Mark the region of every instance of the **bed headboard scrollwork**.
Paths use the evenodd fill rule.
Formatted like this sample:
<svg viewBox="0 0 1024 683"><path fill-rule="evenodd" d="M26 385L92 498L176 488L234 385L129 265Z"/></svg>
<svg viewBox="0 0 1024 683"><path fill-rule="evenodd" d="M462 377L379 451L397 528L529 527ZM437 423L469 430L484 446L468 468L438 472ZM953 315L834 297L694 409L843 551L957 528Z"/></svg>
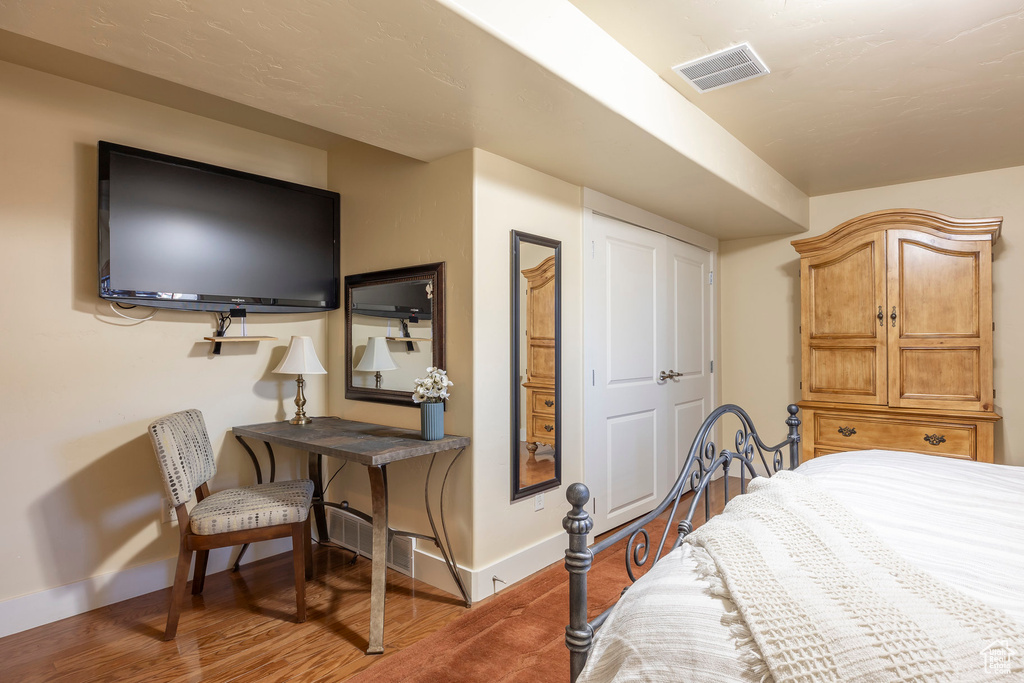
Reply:
<svg viewBox="0 0 1024 683"><path fill-rule="evenodd" d="M585 508L590 499L589 489L582 483L569 485L566 495L571 508L562 523L570 539L565 561L570 583L570 622L566 629L566 646L570 651L571 681L575 681L585 663L596 631L610 614L610 608L591 621L587 620L587 575L595 555L626 539L625 565L630 582L636 581L638 570L655 564L662 556L669 537L675 536L670 549L677 548L694 527L693 520L698 507L703 504L706 520L712 515L708 487L720 472L726 501L730 499L730 470L739 469L739 493L745 493L748 480L761 475L756 466L760 464L765 475L770 476L786 467L794 470L800 463L799 407L791 404L787 408L787 438L776 445L766 445L759 436L748 414L739 406L727 404L717 408L705 419L694 438L683 466L666 498L650 512L588 548L587 541L594 524ZM734 434L734 449L719 449L714 440L716 430L723 419L731 415L738 419L740 426ZM668 519L656 550L652 549L649 525L667 511ZM692 494L688 506L672 528L685 499ZM788 465L784 453L788 449Z"/></svg>

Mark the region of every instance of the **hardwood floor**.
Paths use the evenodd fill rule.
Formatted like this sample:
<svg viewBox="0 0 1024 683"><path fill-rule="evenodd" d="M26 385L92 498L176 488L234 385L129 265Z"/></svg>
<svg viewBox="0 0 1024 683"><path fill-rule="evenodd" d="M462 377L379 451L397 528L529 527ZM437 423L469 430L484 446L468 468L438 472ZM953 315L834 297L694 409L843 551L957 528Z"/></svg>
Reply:
<svg viewBox="0 0 1024 683"><path fill-rule="evenodd" d="M196 682L298 681L324 683L342 681L424 639L469 612L457 598L389 569L384 655L364 656L369 628L370 561L362 557L351 565L352 553L335 548L314 546L314 577L306 585L307 622L296 624L292 562L290 552L243 566L239 573L223 572L207 576L203 596L188 596L182 611L176 641L162 641L170 588L158 591L0 639L0 683L52 681L82 683L95 681ZM514 671L524 657L541 658L539 668L550 673L567 667L568 658L562 644L565 614L560 606L543 624L531 626L551 635L554 646L541 653L506 650L487 663L496 672ZM516 591L532 591L530 578L474 605L471 611L484 610L495 600ZM459 660L465 665L482 652L471 645L484 631L465 638ZM712 515L720 513L724 503L720 479L710 486ZM409 659L426 675L430 670L421 653ZM704 521L702 511L696 514L695 527ZM736 495L740 489L736 482L729 493ZM429 675L424 680L443 680ZM500 680L497 673L488 680Z"/></svg>
<svg viewBox="0 0 1024 683"><path fill-rule="evenodd" d="M365 557L350 565L351 552L327 547L314 547L314 577L307 585L307 622L296 624L291 555L287 553L243 566L239 573L222 572L207 577L203 596L189 596L183 609L176 641L162 641L170 589L162 590L0 639L0 681L62 681L84 683L91 681L342 681L379 660L380 656L366 656L370 597L370 562ZM468 611L457 598L389 569L385 648L391 654L425 637Z"/></svg>

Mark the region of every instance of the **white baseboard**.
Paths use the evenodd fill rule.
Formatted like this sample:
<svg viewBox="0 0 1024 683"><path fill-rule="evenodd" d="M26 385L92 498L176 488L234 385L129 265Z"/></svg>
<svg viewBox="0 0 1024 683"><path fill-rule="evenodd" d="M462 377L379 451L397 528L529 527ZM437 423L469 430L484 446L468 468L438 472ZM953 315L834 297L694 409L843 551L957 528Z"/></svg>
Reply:
<svg viewBox="0 0 1024 683"><path fill-rule="evenodd" d="M176 557L164 560L114 572L99 575L73 583L6 600L0 603L0 637L6 636L83 613L101 607L172 586ZM291 540L286 538L268 541L252 546L246 554L243 564L291 550ZM211 551L208 563L208 574L224 571L232 564L236 549L227 548Z"/></svg>
<svg viewBox="0 0 1024 683"><path fill-rule="evenodd" d="M459 571L464 584L468 587L472 601L476 602L503 590L564 557L567 540L566 534L557 534L550 538L483 568L470 570L460 566ZM415 578L459 597L459 592L444 562L439 556L417 547L414 565Z"/></svg>

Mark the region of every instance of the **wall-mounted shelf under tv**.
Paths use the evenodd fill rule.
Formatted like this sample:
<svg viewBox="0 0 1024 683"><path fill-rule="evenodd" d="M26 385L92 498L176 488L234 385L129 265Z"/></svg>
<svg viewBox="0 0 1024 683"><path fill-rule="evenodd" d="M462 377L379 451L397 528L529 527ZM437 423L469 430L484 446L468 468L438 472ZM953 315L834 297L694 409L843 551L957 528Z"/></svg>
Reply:
<svg viewBox="0 0 1024 683"><path fill-rule="evenodd" d="M387 341L404 342L429 342L433 340L430 338L425 338L403 337L386 337Z"/></svg>
<svg viewBox="0 0 1024 683"><path fill-rule="evenodd" d="M253 342L275 340L278 338L277 337L271 336L226 336L222 337L210 336L205 336L204 340L212 342L230 343L233 342L246 342L255 341Z"/></svg>

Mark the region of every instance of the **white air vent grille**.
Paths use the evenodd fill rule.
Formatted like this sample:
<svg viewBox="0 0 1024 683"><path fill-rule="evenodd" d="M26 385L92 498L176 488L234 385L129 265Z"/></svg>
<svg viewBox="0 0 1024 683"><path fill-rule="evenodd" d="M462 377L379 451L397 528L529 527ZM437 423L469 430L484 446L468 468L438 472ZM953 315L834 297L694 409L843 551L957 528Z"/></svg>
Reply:
<svg viewBox="0 0 1024 683"><path fill-rule="evenodd" d="M332 541L365 557L372 558L372 526L360 518L336 508L327 508L328 526L328 535ZM413 576L413 542L411 538L397 535L392 537L387 554L387 566L409 576Z"/></svg>
<svg viewBox="0 0 1024 683"><path fill-rule="evenodd" d="M756 54L748 43L744 43L690 62L674 66L673 70L700 92L705 92L761 76L769 73L769 69Z"/></svg>

